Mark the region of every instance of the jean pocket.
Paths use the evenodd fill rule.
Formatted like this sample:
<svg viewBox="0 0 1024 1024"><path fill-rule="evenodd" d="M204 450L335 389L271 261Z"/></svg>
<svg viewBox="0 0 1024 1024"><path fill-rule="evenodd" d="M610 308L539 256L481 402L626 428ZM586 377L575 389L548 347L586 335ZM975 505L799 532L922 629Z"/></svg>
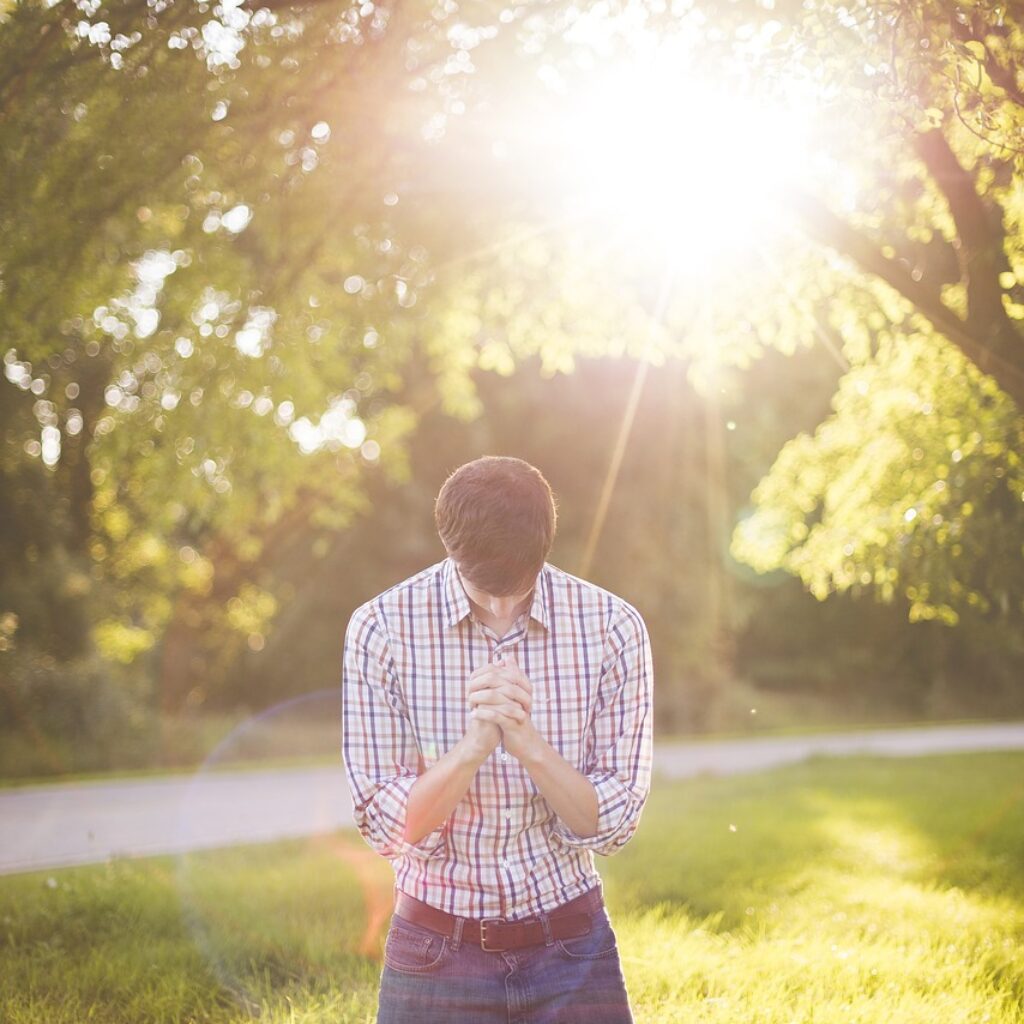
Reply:
<svg viewBox="0 0 1024 1024"><path fill-rule="evenodd" d="M449 950L449 941L448 937L411 923L395 915L392 919L384 948L384 963L398 972L417 974L439 969Z"/></svg>
<svg viewBox="0 0 1024 1024"><path fill-rule="evenodd" d="M556 939L555 947L569 960L593 960L614 956L617 951L616 938L606 911L603 907L592 915L592 926L590 932L584 935L568 938Z"/></svg>

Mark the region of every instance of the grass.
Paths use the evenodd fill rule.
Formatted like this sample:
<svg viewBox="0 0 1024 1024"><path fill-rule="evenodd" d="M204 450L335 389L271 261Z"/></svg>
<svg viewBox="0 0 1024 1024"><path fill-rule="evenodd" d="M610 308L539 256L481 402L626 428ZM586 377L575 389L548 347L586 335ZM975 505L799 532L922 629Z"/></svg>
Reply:
<svg viewBox="0 0 1024 1024"><path fill-rule="evenodd" d="M1001 725L1024 725L1024 719L958 718L921 720L908 717L904 720L845 720L834 723L770 725L762 728L732 729L721 729L714 732L688 734L663 738L670 741L674 739L689 744L713 743L728 740L743 740L763 738L838 735L866 732L886 732L912 730L938 730L960 726Z"/></svg>
<svg viewBox="0 0 1024 1024"><path fill-rule="evenodd" d="M137 768L120 771L79 772L48 776L35 776L0 778L0 790L40 786L58 786L69 783L88 782L115 782L134 779L189 779L200 771L207 772L266 771L280 769L310 768L327 766L336 768L341 764L340 737L337 742L338 750L330 754L323 753L288 756L255 757L236 760L224 760L213 763L198 764L191 767L161 767Z"/></svg>
<svg viewBox="0 0 1024 1024"><path fill-rule="evenodd" d="M871 690L860 692L855 688L827 694L818 694L798 691L784 692L758 688L741 679L732 679L710 704L709 718L704 728L690 732L687 738L696 740L798 735L811 733L935 727L1013 720L1024 721L1024 701L1010 702L997 710L964 701L959 707L949 704L927 710L884 700Z"/></svg>
<svg viewBox="0 0 1024 1024"><path fill-rule="evenodd" d="M598 859L637 1023L827 1024L1021 1024L1024 1020L1024 754L1013 752L902 759L818 759L752 776L656 782L637 837L616 857ZM352 833L328 837L0 878L0 1019L11 1024L191 1022L234 1024L254 1018L281 1024L336 1024L374 1020L381 948L391 904L392 870Z"/></svg>

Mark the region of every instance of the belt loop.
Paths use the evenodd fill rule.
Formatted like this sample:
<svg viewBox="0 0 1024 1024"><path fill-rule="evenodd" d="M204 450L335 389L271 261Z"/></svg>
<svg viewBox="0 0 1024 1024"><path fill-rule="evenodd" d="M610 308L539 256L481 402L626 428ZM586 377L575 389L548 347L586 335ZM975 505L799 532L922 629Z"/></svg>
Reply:
<svg viewBox="0 0 1024 1024"><path fill-rule="evenodd" d="M460 916L456 916L453 935L452 936L452 950L456 952L459 950L461 944L465 919Z"/></svg>
<svg viewBox="0 0 1024 1024"><path fill-rule="evenodd" d="M550 924L548 912L541 911L537 914L540 920L545 934L545 942L546 946L550 947L554 941Z"/></svg>

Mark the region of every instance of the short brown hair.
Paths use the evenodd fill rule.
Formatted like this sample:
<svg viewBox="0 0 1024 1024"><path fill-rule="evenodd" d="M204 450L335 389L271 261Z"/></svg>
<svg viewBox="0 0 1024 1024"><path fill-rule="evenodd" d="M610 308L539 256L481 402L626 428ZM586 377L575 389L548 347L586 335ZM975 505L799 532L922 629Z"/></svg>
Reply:
<svg viewBox="0 0 1024 1024"><path fill-rule="evenodd" d="M446 550L470 584L494 596L514 595L528 588L541 569L553 542L557 519L556 501L547 480L536 467L518 457L486 456L464 464L448 476L435 502L435 524Z"/></svg>

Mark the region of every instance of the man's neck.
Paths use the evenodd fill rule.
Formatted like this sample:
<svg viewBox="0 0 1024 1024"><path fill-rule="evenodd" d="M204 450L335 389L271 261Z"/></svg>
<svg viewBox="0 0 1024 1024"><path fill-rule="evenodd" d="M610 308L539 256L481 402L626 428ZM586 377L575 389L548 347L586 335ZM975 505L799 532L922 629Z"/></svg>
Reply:
<svg viewBox="0 0 1024 1024"><path fill-rule="evenodd" d="M490 628L499 636L503 636L520 616L532 606L533 592L521 603L508 620L499 620L489 612L470 598L470 604L474 614L478 619Z"/></svg>

